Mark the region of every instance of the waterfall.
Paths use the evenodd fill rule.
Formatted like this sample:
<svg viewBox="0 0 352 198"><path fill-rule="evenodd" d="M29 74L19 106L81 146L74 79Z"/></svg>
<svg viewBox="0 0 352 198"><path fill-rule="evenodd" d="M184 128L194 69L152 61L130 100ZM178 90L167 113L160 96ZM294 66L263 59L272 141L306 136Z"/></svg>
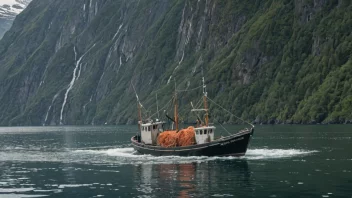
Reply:
<svg viewBox="0 0 352 198"><path fill-rule="evenodd" d="M87 102L83 107L84 112L85 110L87 105L91 102L92 102L92 99L93 95L91 95L89 102Z"/></svg>
<svg viewBox="0 0 352 198"><path fill-rule="evenodd" d="M105 71L104 71L101 76L98 82L98 86L99 86L105 74Z"/></svg>
<svg viewBox="0 0 352 198"><path fill-rule="evenodd" d="M43 126L45 126L48 118L49 113L52 107L52 105L50 105L47 111L45 119Z"/></svg>
<svg viewBox="0 0 352 198"><path fill-rule="evenodd" d="M121 24L118 29L114 36L113 37L112 41L113 40L114 40L118 34L123 25L124 24Z"/></svg>
<svg viewBox="0 0 352 198"><path fill-rule="evenodd" d="M116 71L116 76L118 74L121 67L123 63L122 64L122 59L121 54L119 60L120 58L120 62L118 67Z"/></svg>
<svg viewBox="0 0 352 198"><path fill-rule="evenodd" d="M183 51L181 59L178 64L180 65L183 61L184 57L184 51ZM178 67L178 66L177 65L177 67Z"/></svg>
<svg viewBox="0 0 352 198"><path fill-rule="evenodd" d="M63 114L65 106L67 102L67 98L69 93L73 87L75 82L79 76L80 75L81 65L81 61L86 54L95 46L95 44L90 48L77 60L77 55L75 46L74 45L75 60L76 64L74 69L73 72L72 79L65 93L64 99L61 110L60 115L60 124L63 124ZM77 69L78 70L78 74L76 77Z"/></svg>
<svg viewBox="0 0 352 198"><path fill-rule="evenodd" d="M54 102L58 96L60 91L56 94L55 94L52 100L51 104L48 109L45 117L44 124L43 123L44 127L46 123L47 122L50 111Z"/></svg>
<svg viewBox="0 0 352 198"><path fill-rule="evenodd" d="M168 78L167 84L169 84L172 78L172 75L170 75L169 80Z"/></svg>
<svg viewBox="0 0 352 198"><path fill-rule="evenodd" d="M96 1L94 9L94 15L97 15L98 9L98 2Z"/></svg>

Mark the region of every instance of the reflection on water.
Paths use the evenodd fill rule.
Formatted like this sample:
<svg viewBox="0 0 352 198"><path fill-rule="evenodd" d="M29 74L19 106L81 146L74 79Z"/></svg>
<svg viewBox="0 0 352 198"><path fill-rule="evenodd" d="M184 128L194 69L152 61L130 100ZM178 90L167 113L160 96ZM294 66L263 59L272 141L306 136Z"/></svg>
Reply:
<svg viewBox="0 0 352 198"><path fill-rule="evenodd" d="M72 164L70 160L67 161L67 162L63 164L64 174L65 182L70 184L74 184L76 183L75 178L74 172L72 168L69 167L72 167ZM66 129L64 133L64 139L65 147L69 149L67 150L70 150L70 148L75 148L75 141L72 139L74 138L73 133L71 133Z"/></svg>
<svg viewBox="0 0 352 198"><path fill-rule="evenodd" d="M135 134L136 126L96 127L18 127L0 128L0 198L40 197L45 196L57 198L66 197L180 197L335 197L347 197L352 194L352 155L350 151L352 147L352 126L258 126L253 140L246 156L240 158L232 157L184 157L168 156L158 157L147 155L137 155L130 145L130 137ZM234 132L237 126L232 127Z"/></svg>
<svg viewBox="0 0 352 198"><path fill-rule="evenodd" d="M214 163L196 163L174 164L142 164L135 166L134 171L135 176L134 180L140 182L137 190L146 195L161 195L166 193L165 190L171 191L169 193L177 197L186 198L196 196L209 196L209 191L217 189L227 189L225 188L247 189L247 192L251 191L253 182L251 179L251 174L247 160L236 160L238 161L233 161ZM214 193L214 196L230 196L233 194L218 194ZM227 178L223 176L227 174Z"/></svg>

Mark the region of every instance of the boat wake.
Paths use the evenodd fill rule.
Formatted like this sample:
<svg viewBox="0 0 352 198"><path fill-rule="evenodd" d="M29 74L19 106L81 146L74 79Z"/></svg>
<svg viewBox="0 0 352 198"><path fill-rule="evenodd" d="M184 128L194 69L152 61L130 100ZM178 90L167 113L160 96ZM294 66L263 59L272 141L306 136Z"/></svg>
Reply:
<svg viewBox="0 0 352 198"><path fill-rule="evenodd" d="M72 152L76 153L87 154L100 155L104 155L116 157L124 157L137 158L141 156L139 155L135 152L133 148L111 148L111 149L93 150L76 150Z"/></svg>
<svg viewBox="0 0 352 198"><path fill-rule="evenodd" d="M287 158L299 156L310 155L310 154L318 152L319 151L313 150L309 150L289 149L249 149L246 154L243 158L255 160L262 159L270 159L283 158Z"/></svg>
<svg viewBox="0 0 352 198"><path fill-rule="evenodd" d="M184 157L176 156L162 156L142 155L138 154L133 148L128 147L126 148L115 148L99 150L77 150L72 152L78 153L84 155L104 155L110 157L115 157L122 158L128 163L153 163L151 164L160 163L180 163L201 162L219 160L263 160L270 159L289 158L309 155L319 151L312 150L312 151L307 150L291 149L249 149L244 157L217 157L195 156Z"/></svg>
<svg viewBox="0 0 352 198"><path fill-rule="evenodd" d="M42 161L53 162L76 163L105 164L103 163L113 164L174 164L195 163L199 163L219 160L223 161L230 160L264 160L288 158L298 158L313 154L319 151L311 150L287 149L249 149L244 157L217 157L195 156L186 157L174 156L161 156L143 155L139 154L131 147L114 148L100 147L91 148L71 150L43 151L42 150L32 149L27 150L22 148L18 148L10 150L6 149L0 149L0 161Z"/></svg>

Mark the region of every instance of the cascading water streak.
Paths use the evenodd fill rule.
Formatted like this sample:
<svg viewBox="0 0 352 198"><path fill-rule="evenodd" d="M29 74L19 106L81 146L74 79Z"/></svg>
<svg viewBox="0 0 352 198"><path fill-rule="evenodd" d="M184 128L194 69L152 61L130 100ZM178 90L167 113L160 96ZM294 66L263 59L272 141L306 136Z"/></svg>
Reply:
<svg viewBox="0 0 352 198"><path fill-rule="evenodd" d="M72 80L71 80L65 93L64 100L61 108L60 115L60 124L63 124L63 116L65 105L66 105L69 92L71 91L75 83L75 82L80 75L80 71L81 69L80 64L83 58L95 45L95 44L90 48L77 60L77 54L75 46L74 45L75 60L76 64L74 69L73 71ZM78 69L78 73L76 76L77 71Z"/></svg>

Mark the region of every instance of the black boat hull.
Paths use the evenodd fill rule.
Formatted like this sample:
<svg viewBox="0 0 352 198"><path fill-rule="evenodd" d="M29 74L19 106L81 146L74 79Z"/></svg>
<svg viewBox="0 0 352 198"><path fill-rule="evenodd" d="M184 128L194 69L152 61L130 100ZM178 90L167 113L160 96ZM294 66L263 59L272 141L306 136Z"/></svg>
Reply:
<svg viewBox="0 0 352 198"><path fill-rule="evenodd" d="M249 129L246 129L237 133L233 135L222 138L208 143L197 145L188 146L180 147L164 148L164 147L148 145L141 143L137 141L137 135L131 138L132 145L136 151L142 154L148 154L156 156L243 156L246 152L251 138L253 134L254 130L253 128Z"/></svg>

